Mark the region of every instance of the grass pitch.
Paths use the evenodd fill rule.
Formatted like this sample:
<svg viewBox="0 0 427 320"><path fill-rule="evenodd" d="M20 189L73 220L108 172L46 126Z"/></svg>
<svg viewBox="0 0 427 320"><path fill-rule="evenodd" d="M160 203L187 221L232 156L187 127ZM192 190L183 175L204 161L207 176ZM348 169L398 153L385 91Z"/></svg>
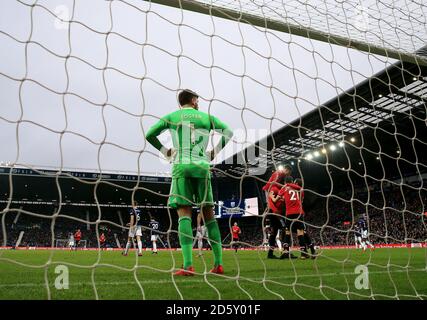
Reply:
<svg viewBox="0 0 427 320"><path fill-rule="evenodd" d="M180 251L162 251L156 256L145 250L143 256L138 258L133 251L126 258L118 251L42 251L14 250L0 251L0 299L160 299L164 300L175 299L344 299L427 299L427 249L383 249L363 252L359 250L324 250L317 260L266 260L266 251L224 251L225 275L207 274L213 263L212 251L205 251L202 258L198 258L194 250L194 266L198 275L191 277L173 277L171 271L181 266L182 260ZM60 265L68 266L69 273L69 288L60 290L55 287L55 280L59 275L54 270ZM355 270L360 264L368 267L369 289L357 289L355 283L357 276Z"/></svg>

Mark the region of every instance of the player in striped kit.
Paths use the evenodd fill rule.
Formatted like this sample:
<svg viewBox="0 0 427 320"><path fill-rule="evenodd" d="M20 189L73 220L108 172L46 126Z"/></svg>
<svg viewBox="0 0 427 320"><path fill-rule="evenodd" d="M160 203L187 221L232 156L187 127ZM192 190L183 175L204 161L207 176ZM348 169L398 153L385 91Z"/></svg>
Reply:
<svg viewBox="0 0 427 320"><path fill-rule="evenodd" d="M158 233L159 227L159 222L158 222L152 217L149 223L150 233L152 245L152 254L156 254L158 253L157 248L157 242L159 235L159 231Z"/></svg>
<svg viewBox="0 0 427 320"><path fill-rule="evenodd" d="M271 228L269 219L265 219L265 226L263 232L263 242L262 246L263 246L265 251L268 251L269 249L269 239L272 232L272 228Z"/></svg>
<svg viewBox="0 0 427 320"><path fill-rule="evenodd" d="M359 242L360 246L363 250L365 252L368 246L372 249L374 249L374 248L373 244L369 241L368 236L368 230L366 221L364 216L361 216L358 221L356 225L356 232L357 238L356 247L357 249L357 242Z"/></svg>
<svg viewBox="0 0 427 320"><path fill-rule="evenodd" d="M137 239L138 251L138 256L142 256L142 243L141 239L142 233L142 227L141 212L139 208L137 207L138 203L135 201L129 213L130 215L130 222L126 225L130 227L129 228L128 239L125 250L122 254L125 256L127 256L129 250L132 242L134 241L134 240L135 235Z"/></svg>
<svg viewBox="0 0 427 320"><path fill-rule="evenodd" d="M365 252L366 248L366 247L362 240L362 231L360 227L358 221L355 226L355 242L356 248L362 248Z"/></svg>

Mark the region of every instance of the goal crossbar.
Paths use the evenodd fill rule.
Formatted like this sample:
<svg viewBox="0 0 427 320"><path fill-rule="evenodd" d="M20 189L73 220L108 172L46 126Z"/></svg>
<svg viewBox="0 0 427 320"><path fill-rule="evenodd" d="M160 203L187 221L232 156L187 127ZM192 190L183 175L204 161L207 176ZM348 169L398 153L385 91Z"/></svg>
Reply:
<svg viewBox="0 0 427 320"><path fill-rule="evenodd" d="M413 63L418 65L427 66L427 58L421 56L416 54L408 53L388 48L341 36L320 31L315 29L293 24L286 21L281 21L255 15L249 13L218 6L212 4L204 3L192 0L150 0L150 2L200 13L230 20L244 23L259 27L287 33L340 46L354 49L395 59L406 62Z"/></svg>

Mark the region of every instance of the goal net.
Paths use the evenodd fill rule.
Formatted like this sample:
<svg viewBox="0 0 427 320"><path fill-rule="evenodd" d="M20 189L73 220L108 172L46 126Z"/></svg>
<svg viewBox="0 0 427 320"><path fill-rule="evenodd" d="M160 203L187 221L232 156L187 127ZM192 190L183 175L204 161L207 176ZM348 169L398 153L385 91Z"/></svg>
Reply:
<svg viewBox="0 0 427 320"><path fill-rule="evenodd" d="M426 299L427 235L426 185L427 165L422 155L426 152L427 50L427 5L421 1L398 0L394 1L162 0L91 0L1 0L0 5L0 115L0 248L67 248L69 230L82 230L81 247L92 249L72 256L68 251L38 250L26 253L0 250L0 283L4 276L20 284L0 293L0 298L44 296L48 299L321 299ZM208 231L199 236L195 209L192 219L195 277L190 279L170 275L179 269L183 261L176 210L168 206L173 168L167 159L146 140L147 131L161 118L178 109L178 92L188 88L198 93L200 110L218 118L232 129L234 136L212 163L211 172L215 213L222 239L224 275L211 274L215 250ZM128 243L130 211L135 200L141 212L141 256L137 257L138 241L131 242L128 256L120 255ZM302 189L292 189L289 201L301 200L304 211L304 223L290 219L284 198L299 177ZM74 275L68 290L57 290L54 285L58 263ZM267 183L276 171L291 170L278 180L277 190L271 194ZM167 149L173 146L173 137L166 131L158 138ZM222 138L217 131L209 137L209 150ZM272 211L271 195L284 204ZM32 276L22 279L16 273L32 270ZM286 258L287 243L296 259ZM234 224L242 230L233 238ZM160 225L153 231L152 218Z"/></svg>
<svg viewBox="0 0 427 320"><path fill-rule="evenodd" d="M67 248L71 246L74 246L74 244L69 242L71 241L68 239L56 239L55 242L55 247L60 248Z"/></svg>
<svg viewBox="0 0 427 320"><path fill-rule="evenodd" d="M87 248L87 241L85 240L81 240L77 246L76 241L68 239L56 239L55 242L55 247L58 248Z"/></svg>

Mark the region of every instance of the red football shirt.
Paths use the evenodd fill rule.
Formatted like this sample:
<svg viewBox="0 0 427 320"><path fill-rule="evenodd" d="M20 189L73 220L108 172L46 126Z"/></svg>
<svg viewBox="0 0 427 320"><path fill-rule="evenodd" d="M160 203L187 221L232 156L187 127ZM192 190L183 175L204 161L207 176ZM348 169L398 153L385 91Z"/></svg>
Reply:
<svg viewBox="0 0 427 320"><path fill-rule="evenodd" d="M301 214L303 215L304 213L302 205L302 201L304 194L300 186L292 183L288 183L290 184L287 184L281 189L279 194L283 197L285 202L286 208L286 216L293 214Z"/></svg>
<svg viewBox="0 0 427 320"><path fill-rule="evenodd" d="M271 187L275 186L279 188L283 187L280 185L280 181L282 181L282 178L285 176L283 172L279 171L277 171L273 173L270 178L266 184L263 188L263 191L270 191Z"/></svg>
<svg viewBox="0 0 427 320"><path fill-rule="evenodd" d="M75 240L79 241L81 238L81 232L76 232L74 236Z"/></svg>
<svg viewBox="0 0 427 320"><path fill-rule="evenodd" d="M104 238L106 237L101 235L99 240L101 243L105 242L106 239Z"/></svg>
<svg viewBox="0 0 427 320"><path fill-rule="evenodd" d="M237 239L239 236L240 228L237 226L233 226L232 229L232 235L233 239Z"/></svg>
<svg viewBox="0 0 427 320"><path fill-rule="evenodd" d="M270 195L268 195L268 205L271 211L276 214L281 214L283 213L284 205L284 201L281 199L279 198L275 203L270 197ZM274 185L270 188L270 192L273 192L275 196L279 194L280 190L276 185Z"/></svg>

